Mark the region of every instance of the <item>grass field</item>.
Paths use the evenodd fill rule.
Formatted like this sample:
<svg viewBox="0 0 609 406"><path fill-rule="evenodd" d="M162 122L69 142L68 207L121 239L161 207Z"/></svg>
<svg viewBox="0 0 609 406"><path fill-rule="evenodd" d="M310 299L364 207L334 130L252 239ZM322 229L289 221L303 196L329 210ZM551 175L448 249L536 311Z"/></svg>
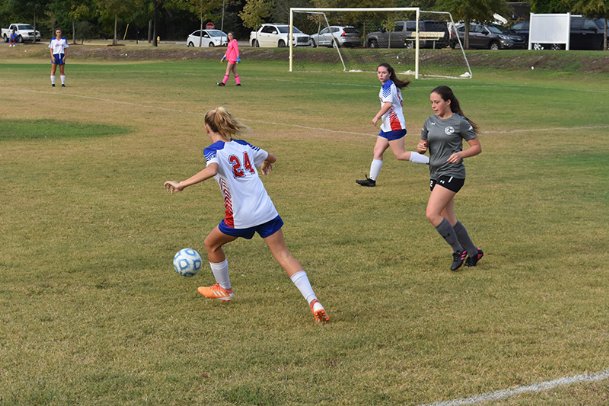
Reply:
<svg viewBox="0 0 609 406"><path fill-rule="evenodd" d="M250 61L239 64L244 87L215 87L225 68L216 59L122 62L71 59L67 68L68 88L50 88L46 58L14 58L4 46L0 51L0 165L3 191L0 195L0 404L213 404L228 405L339 404L427 404L609 369L609 209L608 76L543 70L474 69L474 80L418 80L406 90L407 147L413 148L421 125L430 113L428 92L438 84L450 84L459 97L465 112L481 125L482 154L467 161L468 181L456 199L457 214L486 254L478 267L451 274L449 248L424 217L429 182L426 168L397 161L388 155L376 189L359 188L354 182L368 171L376 130L369 122L378 109L378 84L374 74L287 73L285 61ZM323 327L314 324L306 303L258 239L235 242L226 248L237 298L227 306L198 297L195 287L213 283L208 268L192 279L178 277L171 268L173 253L188 245L203 251L203 237L223 216L222 198L213 180L171 196L161 186L166 179L184 179L203 167L201 152L208 140L201 129L203 112L224 104L251 129L246 138L279 156L273 173L263 181L286 223L284 230L290 250L303 264L332 321ZM600 380L510 397L494 403L507 405L556 404L600 405L609 403L609 380Z"/></svg>

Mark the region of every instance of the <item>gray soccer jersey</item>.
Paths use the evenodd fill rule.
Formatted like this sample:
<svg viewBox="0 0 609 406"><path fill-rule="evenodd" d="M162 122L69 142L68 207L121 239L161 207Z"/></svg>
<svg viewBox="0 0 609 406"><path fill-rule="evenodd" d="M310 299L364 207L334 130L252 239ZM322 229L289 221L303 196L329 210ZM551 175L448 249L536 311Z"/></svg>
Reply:
<svg viewBox="0 0 609 406"><path fill-rule="evenodd" d="M454 113L449 119L441 119L434 115L429 117L426 121L421 132L421 139L428 141L428 150L430 154L430 178L437 179L441 176L452 176L456 178L465 179L465 167L462 160L459 164L448 163L447 161L451 154L462 150L462 139L468 141L476 138L477 136L472 126L465 118L458 114Z"/></svg>

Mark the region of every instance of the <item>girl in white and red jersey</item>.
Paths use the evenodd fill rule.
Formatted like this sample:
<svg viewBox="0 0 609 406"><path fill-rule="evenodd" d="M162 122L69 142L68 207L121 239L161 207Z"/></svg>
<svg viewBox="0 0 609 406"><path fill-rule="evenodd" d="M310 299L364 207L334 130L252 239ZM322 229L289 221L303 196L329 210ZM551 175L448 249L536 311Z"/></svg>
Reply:
<svg viewBox="0 0 609 406"><path fill-rule="evenodd" d="M403 101L401 90L409 84L408 80L403 81L398 78L392 66L386 63L383 63L377 66L377 76L381 84L381 88L379 92L379 98L382 106L372 120L372 124L376 126L377 122L381 119L381 127L373 151L373 159L370 168L369 176L355 182L362 186L372 187L376 186L376 181L383 164L383 154L390 147L398 160L408 160L414 163L429 164L429 158L414 151L405 151L404 142L404 138L407 132L406 128L406 124L402 109Z"/></svg>
<svg viewBox="0 0 609 406"><path fill-rule="evenodd" d="M236 67L237 63L240 61L240 57L238 45L238 41L234 37L232 32L227 33L228 39L227 49L224 56L222 57L221 62L227 59L227 66L226 70L225 75L222 81L217 83L218 86L225 86L229 78L230 72L232 72L235 80L236 86L241 86L240 78Z"/></svg>
<svg viewBox="0 0 609 406"><path fill-rule="evenodd" d="M62 87L65 87L65 70L66 50L69 46L66 39L62 37L62 32L59 28L55 30L55 37L52 38L49 45L51 61L51 73L50 78L52 87L55 87L55 75L58 64L60 68L60 76Z"/></svg>
<svg viewBox="0 0 609 406"><path fill-rule="evenodd" d="M257 167L264 175L269 174L276 159L274 155L245 141L232 138L245 129L223 106L207 112L205 116L205 129L212 143L204 149L206 168L184 181L168 181L163 185L171 192L178 192L187 187L214 177L218 183L224 200L225 210L225 217L208 235L204 242L213 275L217 283L208 287L199 287L198 292L207 298L230 301L234 295L229 276L228 263L222 246L240 237L250 239L257 233L263 238L273 256L285 271L307 301L316 322L326 322L330 320L324 308L317 299L306 274L301 265L291 254L286 246L282 230L283 222L266 191L259 177Z"/></svg>

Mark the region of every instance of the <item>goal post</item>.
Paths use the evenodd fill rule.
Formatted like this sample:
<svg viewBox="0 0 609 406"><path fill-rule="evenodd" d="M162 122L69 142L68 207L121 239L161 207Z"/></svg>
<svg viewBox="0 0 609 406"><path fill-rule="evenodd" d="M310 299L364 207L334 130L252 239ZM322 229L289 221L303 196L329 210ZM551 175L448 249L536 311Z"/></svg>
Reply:
<svg viewBox="0 0 609 406"><path fill-rule="evenodd" d="M420 8L416 7L403 7L401 8L290 8L289 27L289 71L293 72L293 40L292 36L293 32L293 21L294 13L310 13L343 12L415 12L416 16L415 47L415 78L418 79L419 59L419 26Z"/></svg>
<svg viewBox="0 0 609 406"><path fill-rule="evenodd" d="M341 69L345 72L369 72L379 60L393 61L398 69L402 69L404 74L413 75L416 80L421 77L472 78L472 71L462 46L455 49L456 44L461 42L455 31L455 23L450 13L445 11L426 11L416 7L401 7L349 8L330 7L324 8L305 7L301 8L290 8L288 36L288 52L289 72L312 69L335 70ZM299 29L310 35L310 47L294 44L294 31L299 32ZM325 50L313 50L318 47L330 48Z"/></svg>

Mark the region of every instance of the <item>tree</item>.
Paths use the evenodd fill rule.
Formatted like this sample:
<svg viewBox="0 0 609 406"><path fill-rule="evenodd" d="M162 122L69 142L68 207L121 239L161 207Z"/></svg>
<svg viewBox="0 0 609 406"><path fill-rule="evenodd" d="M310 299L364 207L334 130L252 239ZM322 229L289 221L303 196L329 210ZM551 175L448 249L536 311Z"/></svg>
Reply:
<svg viewBox="0 0 609 406"><path fill-rule="evenodd" d="M493 20L493 13L503 13L507 10L507 6L505 0L439 0L437 3L438 8L450 12L455 20L462 20L465 22L464 43L464 48L469 48L469 29L471 21L483 22Z"/></svg>
<svg viewBox="0 0 609 406"><path fill-rule="evenodd" d="M535 13L566 13L571 11L571 0L531 0L530 4L531 6L531 11Z"/></svg>
<svg viewBox="0 0 609 406"><path fill-rule="evenodd" d="M100 22L107 27L113 20L113 45L117 45L118 39L117 32L119 19L123 19L127 21L133 20L137 14L139 10L146 9L145 0L94 0L99 14Z"/></svg>
<svg viewBox="0 0 609 406"><path fill-rule="evenodd" d="M247 0L247 1L243 9L239 14L243 22L244 26L249 28L254 29L264 22L264 19L270 17L273 5L273 0Z"/></svg>

